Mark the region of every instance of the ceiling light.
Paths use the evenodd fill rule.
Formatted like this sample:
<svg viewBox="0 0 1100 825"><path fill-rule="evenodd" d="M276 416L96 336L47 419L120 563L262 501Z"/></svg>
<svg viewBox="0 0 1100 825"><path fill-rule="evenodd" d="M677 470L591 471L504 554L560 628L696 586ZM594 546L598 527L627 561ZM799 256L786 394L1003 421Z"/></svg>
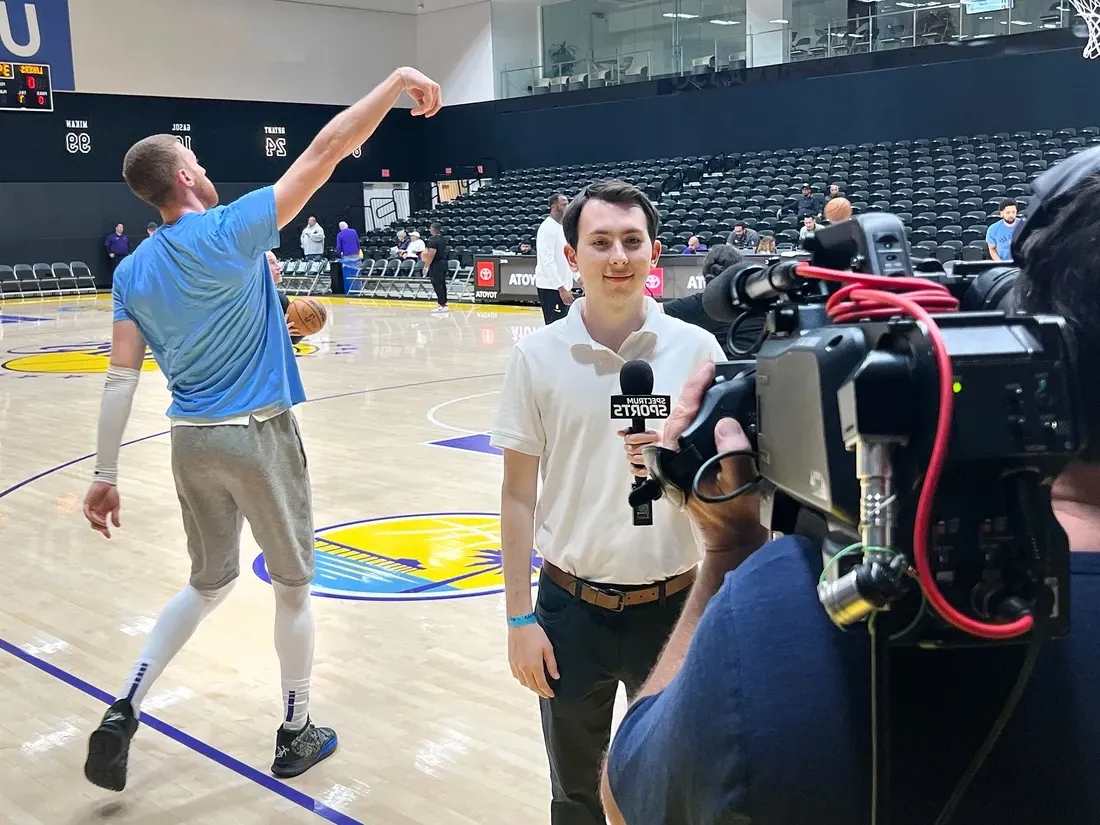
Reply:
<svg viewBox="0 0 1100 825"><path fill-rule="evenodd" d="M686 13L678 13L671 12L665 13L662 16L666 18L690 19L694 19L698 17L698 15Z"/></svg>
<svg viewBox="0 0 1100 825"><path fill-rule="evenodd" d="M916 8L921 4L909 2L905 2L904 0L900 0L895 4L899 7L906 8Z"/></svg>
<svg viewBox="0 0 1100 825"><path fill-rule="evenodd" d="M1058 24L1054 23L1047 23L1043 24L1043 29L1054 29L1059 28Z"/></svg>
<svg viewBox="0 0 1100 825"><path fill-rule="evenodd" d="M740 21L725 20L717 19L713 19L709 21L710 23L722 26L729 26L738 25Z"/></svg>
<svg viewBox="0 0 1100 825"><path fill-rule="evenodd" d="M789 21L785 19L774 19L767 22L774 24L787 24Z"/></svg>
<svg viewBox="0 0 1100 825"><path fill-rule="evenodd" d="M1011 20L1010 22L1014 25L1024 26L1028 26L1033 25L1032 21Z"/></svg>

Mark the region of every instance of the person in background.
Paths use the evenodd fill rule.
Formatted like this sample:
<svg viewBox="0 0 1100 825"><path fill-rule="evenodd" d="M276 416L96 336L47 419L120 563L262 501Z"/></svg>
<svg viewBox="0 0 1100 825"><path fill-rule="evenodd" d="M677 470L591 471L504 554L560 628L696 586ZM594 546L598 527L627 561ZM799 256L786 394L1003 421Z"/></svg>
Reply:
<svg viewBox="0 0 1100 825"><path fill-rule="evenodd" d="M112 274L123 259L129 255L131 251L129 241L124 232L124 225L120 223L115 226L113 232L106 237L104 244L107 250L109 259L110 270Z"/></svg>
<svg viewBox="0 0 1100 825"><path fill-rule="evenodd" d="M408 258L417 259L426 247L426 243L422 240L419 232L414 230L409 233L409 243L401 257Z"/></svg>
<svg viewBox="0 0 1100 825"><path fill-rule="evenodd" d="M573 300L572 289L574 279L565 256L566 240L561 222L569 201L564 194L555 193L548 199L549 213L538 229L536 240L537 261L535 271L535 282L546 326L566 316Z"/></svg>
<svg viewBox="0 0 1100 825"><path fill-rule="evenodd" d="M774 236L770 235L767 235L762 237L755 251L758 254L777 254L776 242Z"/></svg>
<svg viewBox="0 0 1100 825"><path fill-rule="evenodd" d="M725 351L730 322L716 321L706 314L703 308L703 289L693 294L657 304L665 314L702 328L712 333ZM730 267L743 262L742 254L730 244L720 244L709 250L704 261L702 272L706 284ZM752 326L752 337L749 343L758 335L763 322ZM747 321L738 328L739 335L746 334L749 330L741 329L751 322Z"/></svg>
<svg viewBox="0 0 1100 825"><path fill-rule="evenodd" d="M421 255L422 265L429 277L437 298L437 307L431 311L437 314L444 314L448 312L447 293L447 283L449 252L449 244L447 238L442 235L442 228L440 224L433 222L430 226L430 237Z"/></svg>
<svg viewBox="0 0 1100 825"><path fill-rule="evenodd" d="M1013 237L1020 223L1017 218L1018 208L1016 201L1010 199L1006 199L1001 202L1000 214L1002 218L990 226L987 231L986 238L987 247L993 261L1004 261L1011 260L1011 249Z"/></svg>
<svg viewBox="0 0 1100 825"><path fill-rule="evenodd" d="M304 256L307 261L320 261L324 253L325 234L323 229L318 223L314 216L309 216L307 226L303 229L300 240Z"/></svg>
<svg viewBox="0 0 1100 825"><path fill-rule="evenodd" d="M517 254L524 255L529 255L533 254L533 250L531 242L526 241L522 241L518 246L517 250Z"/></svg>
<svg viewBox="0 0 1100 825"><path fill-rule="evenodd" d="M826 201L836 198L843 197L842 192L838 184L834 183L835 184L830 184L829 191Z"/></svg>
<svg viewBox="0 0 1100 825"><path fill-rule="evenodd" d="M391 258L403 258L405 251L409 246L410 240L407 233L404 229L399 229L396 235L397 243L391 250L390 255Z"/></svg>
<svg viewBox="0 0 1100 825"><path fill-rule="evenodd" d="M362 265L358 232L350 228L346 221L339 221L339 231L336 238L335 250L342 263L342 273L345 285L358 275Z"/></svg>
<svg viewBox="0 0 1100 825"><path fill-rule="evenodd" d="M738 221L735 225L733 230L729 235L726 244L742 250L755 250L760 241L760 236L758 232L747 227L744 222Z"/></svg>
<svg viewBox="0 0 1100 825"><path fill-rule="evenodd" d="M707 252L707 247L701 243L697 236L691 236L688 240L688 242L681 254L690 255Z"/></svg>
<svg viewBox="0 0 1100 825"><path fill-rule="evenodd" d="M801 196L796 198L795 207L796 218L801 219L807 215L818 217L822 215L825 203L824 197L820 194L813 194L810 184L803 184L801 188Z"/></svg>
<svg viewBox="0 0 1100 825"><path fill-rule="evenodd" d="M147 237L151 238L157 229L157 224L154 222L149 222L147 225Z"/></svg>
<svg viewBox="0 0 1100 825"><path fill-rule="evenodd" d="M799 234L799 239L800 243L805 241L806 238L814 233L818 227L814 216L810 215L806 215L803 219L803 225L800 229Z"/></svg>

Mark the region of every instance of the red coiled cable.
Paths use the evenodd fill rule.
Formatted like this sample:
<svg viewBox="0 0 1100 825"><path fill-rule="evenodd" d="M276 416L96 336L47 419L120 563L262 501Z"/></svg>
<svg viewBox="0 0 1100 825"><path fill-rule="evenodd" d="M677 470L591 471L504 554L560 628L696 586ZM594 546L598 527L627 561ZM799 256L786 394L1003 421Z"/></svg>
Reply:
<svg viewBox="0 0 1100 825"><path fill-rule="evenodd" d="M941 617L958 629L980 638L998 640L1011 639L1032 630L1033 620L1030 615L1006 624L993 624L974 620L953 608L941 594L932 573L928 555L933 503L948 449L954 397L951 363L942 334L929 312L953 312L958 310L958 301L940 284L909 277L882 277L832 270L801 263L795 270L799 276L839 282L847 284L832 295L826 305L830 319L837 323L850 323L867 319L884 319L904 313L924 324L936 360L939 378L939 411L932 451L918 503L913 535L914 559L920 584L929 602ZM883 288L901 291L905 293L886 292Z"/></svg>

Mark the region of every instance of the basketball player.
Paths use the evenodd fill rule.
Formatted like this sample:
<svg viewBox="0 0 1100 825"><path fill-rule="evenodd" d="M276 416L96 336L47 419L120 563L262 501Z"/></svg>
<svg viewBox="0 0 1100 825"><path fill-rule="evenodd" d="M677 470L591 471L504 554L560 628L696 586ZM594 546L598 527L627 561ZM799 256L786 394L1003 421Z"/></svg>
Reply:
<svg viewBox="0 0 1100 825"><path fill-rule="evenodd" d="M615 696L620 681L633 698L649 674L685 602L701 556L687 515L661 500L654 504L651 526L636 526L627 500L634 477L623 462L624 441L616 433L622 425L609 419L609 396L620 393L619 372L626 360L641 359L653 366L655 393L677 397L686 380L705 362L725 359L713 334L664 314L645 292L646 279L662 250L657 238L658 213L643 193L631 184L615 181L590 185L564 210L565 257L586 291L559 323L552 323L521 339L512 352L490 441L504 451L501 521L508 631L508 655L513 677L540 697L542 723L552 779L552 825L602 825L605 821L599 795L600 764L609 742ZM535 610L531 609L531 551L533 539L544 559ZM626 452L632 456L641 448L628 441ZM639 434L641 444L656 436Z"/></svg>
<svg viewBox="0 0 1100 825"><path fill-rule="evenodd" d="M239 573L239 538L246 518L265 557L276 601L274 639L281 670L283 710L271 772L280 778L299 775L336 750L336 733L311 723L308 707L315 632L309 592L314 573L311 491L304 450L292 406L305 400L285 320L263 253L279 244L279 230L290 223L343 159L366 141L405 91L415 100L414 115L433 116L441 106L439 86L415 69L397 69L367 96L335 117L274 185L259 189L224 207L194 153L167 134L139 140L126 154L122 171L131 191L158 209L164 224L115 270L113 338L99 421L95 475L83 508L91 527L108 538L119 523L118 453L148 344L172 391L172 464L192 566L189 584L166 605L121 692L90 737L85 776L96 785L118 791L125 787L129 744L139 724L141 703L152 684L209 613L225 599Z"/></svg>

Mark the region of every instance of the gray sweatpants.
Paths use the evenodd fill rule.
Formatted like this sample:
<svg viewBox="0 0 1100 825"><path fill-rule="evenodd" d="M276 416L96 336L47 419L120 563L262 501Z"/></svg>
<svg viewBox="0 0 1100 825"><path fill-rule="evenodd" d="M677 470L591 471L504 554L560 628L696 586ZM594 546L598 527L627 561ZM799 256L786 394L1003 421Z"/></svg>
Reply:
<svg viewBox="0 0 1100 825"><path fill-rule="evenodd" d="M262 551L271 580L293 587L311 583L315 571L311 489L305 452L294 413L288 411L260 423L253 419L248 425L174 426L171 432L172 464L192 566L190 584L199 591L220 589L240 575L240 532L246 518Z"/></svg>

